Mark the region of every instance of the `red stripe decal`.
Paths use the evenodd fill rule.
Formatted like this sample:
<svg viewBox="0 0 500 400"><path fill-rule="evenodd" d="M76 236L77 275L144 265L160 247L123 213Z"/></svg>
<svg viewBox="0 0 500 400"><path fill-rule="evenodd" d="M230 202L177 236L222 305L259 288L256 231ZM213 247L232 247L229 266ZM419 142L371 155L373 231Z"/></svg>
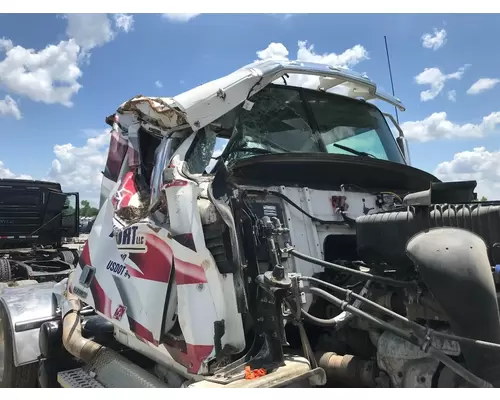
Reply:
<svg viewBox="0 0 500 400"><path fill-rule="evenodd" d="M95 305L95 309L103 314L107 317L111 318L112 315L111 310L111 299L107 296L105 292L95 277L94 278L91 283L90 288L94 301Z"/></svg>
<svg viewBox="0 0 500 400"><path fill-rule="evenodd" d="M129 316L127 315L129 322L131 331L141 338L146 340L156 346L158 346L158 341L154 339L152 332L142 325Z"/></svg>
<svg viewBox="0 0 500 400"><path fill-rule="evenodd" d="M119 189L117 191L112 199L112 203L115 209L119 209L123 207L127 207L129 204L132 198L137 192L135 185L134 177L134 173L132 171L128 171L124 177Z"/></svg>
<svg viewBox="0 0 500 400"><path fill-rule="evenodd" d="M175 258L175 274L176 284L180 285L193 284L197 284L206 283L207 279L204 271L202 267L195 264L189 263Z"/></svg>
<svg viewBox="0 0 500 400"><path fill-rule="evenodd" d="M168 283L171 269L172 251L168 244L156 236L151 234L146 234L146 241L147 249L146 253L129 253L129 258L138 266L142 273L127 265L129 274L134 277L154 281Z"/></svg>
<svg viewBox="0 0 500 400"><path fill-rule="evenodd" d="M182 352L180 349L164 344L169 353L177 362L186 367L189 373L197 374L200 369L202 363L212 352L214 346L210 345L198 345L186 344L186 353Z"/></svg>
<svg viewBox="0 0 500 400"><path fill-rule="evenodd" d="M172 187L178 187L187 186L188 184L188 182L184 180L174 179L174 180L164 185L164 189L166 189Z"/></svg>
<svg viewBox="0 0 500 400"><path fill-rule="evenodd" d="M194 241L193 234L191 233L185 233L187 234L182 234L174 236L171 238L174 240L185 247L188 248L193 251L196 252L196 247Z"/></svg>
<svg viewBox="0 0 500 400"><path fill-rule="evenodd" d="M109 172L111 180L115 182L118 180L119 173L128 147L127 140L116 130L111 130L111 136L110 143L106 165L106 167Z"/></svg>
<svg viewBox="0 0 500 400"><path fill-rule="evenodd" d="M90 242L86 241L82 250L81 254L79 258L79 263L82 268L86 265L91 265L89 247L89 243Z"/></svg>
<svg viewBox="0 0 500 400"><path fill-rule="evenodd" d="M155 235L151 234L146 234L146 241L147 249L146 253L129 253L129 257L136 265L141 270L139 271L127 264L128 273L133 277L159 282L168 283L171 271L173 254L170 246L164 241ZM204 270L201 266L174 258L175 268L176 284L181 285L206 283L207 281Z"/></svg>

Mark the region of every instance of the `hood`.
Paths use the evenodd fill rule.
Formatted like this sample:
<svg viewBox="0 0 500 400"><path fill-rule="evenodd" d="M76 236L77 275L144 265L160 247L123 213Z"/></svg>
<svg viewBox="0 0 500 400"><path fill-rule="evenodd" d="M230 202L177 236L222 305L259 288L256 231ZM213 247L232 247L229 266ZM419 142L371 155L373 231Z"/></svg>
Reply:
<svg viewBox="0 0 500 400"><path fill-rule="evenodd" d="M273 155L260 155L236 161L224 172L215 175L228 174L222 178L241 184L245 184L261 186L302 186L317 189L328 189L339 188L343 185L356 187L371 191L390 190L398 192L412 192L426 190L430 187L431 182L441 182L438 178L422 170L403 164L377 159L347 155L320 153L284 153Z"/></svg>

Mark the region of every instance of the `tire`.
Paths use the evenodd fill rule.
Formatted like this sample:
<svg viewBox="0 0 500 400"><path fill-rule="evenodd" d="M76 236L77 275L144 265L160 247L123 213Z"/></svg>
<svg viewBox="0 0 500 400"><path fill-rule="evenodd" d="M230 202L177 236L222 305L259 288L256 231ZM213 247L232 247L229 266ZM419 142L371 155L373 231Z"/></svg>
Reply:
<svg viewBox="0 0 500 400"><path fill-rule="evenodd" d="M38 388L38 362L18 367L15 367L13 356L12 329L4 307L0 302L0 387L5 388Z"/></svg>
<svg viewBox="0 0 500 400"><path fill-rule="evenodd" d="M7 282L11 281L12 276L11 275L11 267L8 259L2 258L0 258L0 282Z"/></svg>
<svg viewBox="0 0 500 400"><path fill-rule="evenodd" d="M75 264L75 257L74 253L70 250L61 250L59 255L62 261L66 262L70 264Z"/></svg>

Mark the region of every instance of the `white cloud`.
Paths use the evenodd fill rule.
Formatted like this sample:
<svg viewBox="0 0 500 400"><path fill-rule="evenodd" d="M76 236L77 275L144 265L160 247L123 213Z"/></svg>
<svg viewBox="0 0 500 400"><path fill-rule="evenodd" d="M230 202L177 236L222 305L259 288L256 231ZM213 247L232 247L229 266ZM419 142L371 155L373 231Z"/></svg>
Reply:
<svg viewBox="0 0 500 400"><path fill-rule="evenodd" d="M460 80L463 75L465 71L471 64L466 64L455 72L450 74L444 74L437 68L425 68L423 72L416 76L415 79L416 83L420 85L430 85L430 89L421 92L420 97L421 101L428 101L433 99L437 97L441 92L444 88L446 80L455 79Z"/></svg>
<svg viewBox="0 0 500 400"><path fill-rule="evenodd" d="M57 45L50 45L42 50L26 49L20 46L16 46L7 51L6 56L0 63L0 83L11 93L28 97L34 101L52 104L58 103L68 107L72 106L72 97L80 90L81 86L78 81L82 74L78 64L78 56L80 48L74 40L62 41Z"/></svg>
<svg viewBox="0 0 500 400"><path fill-rule="evenodd" d="M161 81L158 80L155 82L155 86L159 88L163 88L163 85Z"/></svg>
<svg viewBox="0 0 500 400"><path fill-rule="evenodd" d="M367 50L362 45L356 45L340 54L333 53L327 53L319 54L314 51L314 45L310 44L306 41L298 41L298 49L296 59L305 62L322 63L334 66L346 68L351 68L361 62L369 58ZM289 60L289 50L281 43L271 42L267 48L256 52L257 56L260 60L274 59ZM291 75L287 80L288 84L296 86L311 88L319 86L319 78L314 76L296 75ZM341 92L345 89L338 87L331 91Z"/></svg>
<svg viewBox="0 0 500 400"><path fill-rule="evenodd" d="M0 160L0 179L33 179L30 175L22 174L18 175L14 173L9 169L5 167L4 163Z"/></svg>
<svg viewBox="0 0 500 400"><path fill-rule="evenodd" d="M6 37L1 37L3 38L0 38L0 51L4 51L6 52L10 50L13 46L13 44L11 40L4 38Z"/></svg>
<svg viewBox="0 0 500 400"><path fill-rule="evenodd" d="M447 33L445 29L438 30L434 28L433 34L429 33L424 34L421 39L422 39L422 44L424 48L436 50L442 47L446 43L447 39Z"/></svg>
<svg viewBox="0 0 500 400"><path fill-rule="evenodd" d="M133 29L134 19L132 15L126 14L114 14L110 16L107 14L99 13L87 14L82 13L78 14L68 14L64 17L68 22L66 33L71 38L81 47L81 51L79 55L81 61L90 62L90 51L95 48L100 47L115 39L120 31L127 33ZM115 28L117 29L113 29L113 21Z"/></svg>
<svg viewBox="0 0 500 400"><path fill-rule="evenodd" d="M448 93L448 99L453 102L456 102L456 90L450 90Z"/></svg>
<svg viewBox="0 0 500 400"><path fill-rule="evenodd" d="M360 45L356 45L340 54L332 53L328 53L318 54L314 52L314 45L308 45L307 41L299 41L298 46L297 59L301 61L306 61L310 62L323 63L334 66L346 68L350 68L362 61L368 59L368 53L364 47Z"/></svg>
<svg viewBox="0 0 500 400"><path fill-rule="evenodd" d="M0 85L7 89L8 93L27 97L34 101L49 104L61 104L68 107L73 105L72 99L82 87L78 81L82 75L80 64L82 60L89 61L90 53L93 48L101 46L115 38L118 31L129 32L133 27L133 16L125 14L115 14L114 19L117 31L113 31L112 22L107 14L69 14L63 17L67 20L67 34L70 39L61 41L56 45L52 44L47 46L42 50L28 49L18 45L14 46L11 40L6 38L0 38L0 52L5 52L5 57L0 60Z"/></svg>
<svg viewBox="0 0 500 400"><path fill-rule="evenodd" d="M163 16L162 17L168 20L175 22L187 22L192 19L200 15L200 13L165 13L161 15Z"/></svg>
<svg viewBox="0 0 500 400"><path fill-rule="evenodd" d="M8 95L6 95L4 100L0 100L0 117L3 116L7 116L12 115L15 119L20 120L22 116L19 108L15 100L11 97Z"/></svg>
<svg viewBox="0 0 500 400"><path fill-rule="evenodd" d="M484 78L482 78L477 81L467 90L467 94L471 95L475 95L491 89L497 85L499 82L500 84L500 79Z"/></svg>
<svg viewBox="0 0 500 400"><path fill-rule="evenodd" d="M494 151L488 151L483 147L479 147L469 151L465 151L455 154L452 160L440 163L435 170L433 174L443 181L470 180L476 180L478 183L476 190L478 197L486 196L489 200L500 199L500 150Z"/></svg>
<svg viewBox="0 0 500 400"><path fill-rule="evenodd" d="M114 15L114 19L116 28L123 31L127 33L133 29L134 22L134 18L133 15L123 14L119 13Z"/></svg>
<svg viewBox="0 0 500 400"><path fill-rule="evenodd" d="M448 120L446 112L442 112L434 113L425 119L420 121L413 121L405 122L400 125L408 139L422 142L426 142L438 139L469 138L479 138L484 136L489 133L494 132L500 123L500 111L494 112L483 118L482 122L478 124L467 123L462 125L454 123Z"/></svg>
<svg viewBox="0 0 500 400"><path fill-rule="evenodd" d="M48 173L48 179L60 182L64 191L76 191L80 192L80 197L98 204L103 169L106 161L110 138L110 128L100 131L94 131L93 136L87 139L85 145L78 147L70 143L64 144L56 144L54 147L55 158ZM85 131L87 135L91 132Z"/></svg>
<svg viewBox="0 0 500 400"><path fill-rule="evenodd" d="M77 44L86 52L96 47L102 46L114 39L115 33L112 28L111 21L106 14L99 14L69 14L66 16L68 23L66 32L69 37L74 39Z"/></svg>
<svg viewBox="0 0 500 400"><path fill-rule="evenodd" d="M289 54L288 49L281 43L271 42L266 49L262 50L256 52L258 58L262 60L274 59L277 60L287 60Z"/></svg>

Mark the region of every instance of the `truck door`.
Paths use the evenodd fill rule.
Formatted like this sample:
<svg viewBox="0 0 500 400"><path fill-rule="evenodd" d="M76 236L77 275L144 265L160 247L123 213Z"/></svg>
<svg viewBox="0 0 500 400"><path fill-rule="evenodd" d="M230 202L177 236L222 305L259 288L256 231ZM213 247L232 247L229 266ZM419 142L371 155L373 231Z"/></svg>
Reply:
<svg viewBox="0 0 500 400"><path fill-rule="evenodd" d="M66 198L63 208L62 213L62 237L78 237L80 233L79 230L79 193L63 193Z"/></svg>

